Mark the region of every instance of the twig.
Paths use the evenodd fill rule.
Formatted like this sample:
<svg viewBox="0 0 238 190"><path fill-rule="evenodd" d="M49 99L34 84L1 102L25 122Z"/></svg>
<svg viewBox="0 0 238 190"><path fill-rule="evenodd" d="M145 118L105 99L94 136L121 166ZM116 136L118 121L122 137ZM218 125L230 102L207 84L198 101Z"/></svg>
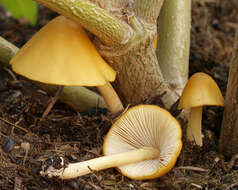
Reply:
<svg viewBox="0 0 238 190"><path fill-rule="evenodd" d="M4 121L4 122L17 128L27 133L28 133L28 130L16 124L12 123L5 119L1 117L0 116L0 120Z"/></svg>
<svg viewBox="0 0 238 190"><path fill-rule="evenodd" d="M8 68L7 67L3 67L4 70L7 71L14 81L17 81L17 78L13 72Z"/></svg>
<svg viewBox="0 0 238 190"><path fill-rule="evenodd" d="M228 186L225 190L228 190L236 186L238 186L238 182L236 183L234 183Z"/></svg>
<svg viewBox="0 0 238 190"><path fill-rule="evenodd" d="M87 184L94 188L96 190L101 190L103 189L98 186L90 182L87 183Z"/></svg>
<svg viewBox="0 0 238 190"><path fill-rule="evenodd" d="M202 189L202 186L199 185L194 183L191 183L191 185L197 188Z"/></svg>
<svg viewBox="0 0 238 190"><path fill-rule="evenodd" d="M0 136L2 136L6 138L9 137L0 132Z"/></svg>
<svg viewBox="0 0 238 190"><path fill-rule="evenodd" d="M238 154L236 154L233 156L232 157L228 165L229 169L231 169L235 164L236 160L238 160Z"/></svg>
<svg viewBox="0 0 238 190"><path fill-rule="evenodd" d="M100 179L97 174L97 171L90 168L90 166L88 166L88 168L91 172L92 175L90 175L90 178L93 183L93 177L96 178L97 182L99 182L103 179L100 180ZM90 182L89 181L89 183L90 183Z"/></svg>
<svg viewBox="0 0 238 190"><path fill-rule="evenodd" d="M88 185L92 187L94 189L99 190L103 190L101 188L95 185L90 182L86 181L81 178L78 178L79 182L85 184L83 185Z"/></svg>
<svg viewBox="0 0 238 190"><path fill-rule="evenodd" d="M15 181L14 186L14 190L21 190L22 188L22 182L21 178L15 177L14 183Z"/></svg>
<svg viewBox="0 0 238 190"><path fill-rule="evenodd" d="M42 115L42 118L45 118L49 113L55 104L56 102L59 98L59 96L62 91L64 87L65 86L59 86L59 87L55 95L51 100L51 102L50 102Z"/></svg>
<svg viewBox="0 0 238 190"><path fill-rule="evenodd" d="M174 169L181 169L190 170L202 172L209 172L210 170L197 167L191 166L180 166L182 167L178 167Z"/></svg>

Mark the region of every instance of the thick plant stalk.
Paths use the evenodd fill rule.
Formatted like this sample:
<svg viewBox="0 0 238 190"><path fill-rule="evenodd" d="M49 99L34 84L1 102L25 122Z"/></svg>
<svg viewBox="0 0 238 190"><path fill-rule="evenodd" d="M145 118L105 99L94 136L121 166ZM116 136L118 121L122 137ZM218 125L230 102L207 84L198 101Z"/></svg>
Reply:
<svg viewBox="0 0 238 190"><path fill-rule="evenodd" d="M237 29L236 33L233 51L232 60L230 65L228 82L227 87L225 102L225 106L223 116L221 132L220 139L219 148L220 152L226 156L227 157L231 157L236 154L238 154L238 108L237 110L238 104L238 31Z"/></svg>
<svg viewBox="0 0 238 190"><path fill-rule="evenodd" d="M160 67L166 82L167 82L170 87L174 91L180 96L187 81L188 75L189 58L190 38L191 16L191 0L164 0L164 1L158 21L158 51L157 53Z"/></svg>
<svg viewBox="0 0 238 190"><path fill-rule="evenodd" d="M132 8L123 7L117 10L122 11L125 9L128 11L125 16L127 19L122 20L112 15L115 11L111 10L104 10L86 0L56 0L37 0L52 9L80 23L87 29L99 38L102 42L96 40L95 44L103 57L117 72L117 78L114 86L125 107L128 104L137 104L145 102L149 103L159 98L162 106L168 109L175 103L178 98L177 94L170 90L165 81L159 67L156 55L153 48L153 40L157 30L155 19L159 11L154 11L152 19L148 18L144 21L139 15L146 15L150 18L149 10L146 8L148 4L151 9L161 4L162 0L150 0L144 1L140 0L136 1L128 1ZM135 6L142 12L135 14L133 7ZM132 28L134 32L130 32ZM115 3L117 1L111 1Z"/></svg>
<svg viewBox="0 0 238 190"><path fill-rule="evenodd" d="M119 44L124 44L133 36L133 31L130 26L118 19L111 15L106 11L88 0L56 0L58 1L52 0L35 0L45 5L55 11L74 20L80 24L99 38L103 42L108 45Z"/></svg>
<svg viewBox="0 0 238 190"><path fill-rule="evenodd" d="M108 63L110 63L115 70L119 72L117 79L115 83L115 87L121 100L123 101L124 105L131 104L138 104L144 102L151 102L155 97L160 100L164 107L168 108L169 110L177 99L177 95L170 90L165 82L159 67L154 49L152 44L148 47L144 47L139 45L130 51L126 54L119 56L113 56L108 54L104 56Z"/></svg>
<svg viewBox="0 0 238 190"><path fill-rule="evenodd" d="M122 7L123 6L128 5L128 0L109 0L105 1L99 0L89 0L94 3L100 7L106 10L110 10L109 11L113 9L115 11L116 9L116 11Z"/></svg>
<svg viewBox="0 0 238 190"><path fill-rule="evenodd" d="M135 11L136 15L141 19L146 21L148 23L152 24L156 24L158 16L160 12L160 10L163 4L164 0L147 0L147 3L145 3L145 0L135 0L135 5L134 3Z"/></svg>
<svg viewBox="0 0 238 190"><path fill-rule="evenodd" d="M105 108L106 106L104 99L101 96L94 92L86 88L77 86L72 87L66 86L62 91L59 98L60 101L70 106L77 111L86 111L92 107L98 107ZM18 48L6 40L0 37L0 66L11 68L10 64L9 63L10 59L15 55L18 50ZM35 82L36 85L48 93L52 95L54 95L58 88L58 86L54 85L48 85L37 82Z"/></svg>

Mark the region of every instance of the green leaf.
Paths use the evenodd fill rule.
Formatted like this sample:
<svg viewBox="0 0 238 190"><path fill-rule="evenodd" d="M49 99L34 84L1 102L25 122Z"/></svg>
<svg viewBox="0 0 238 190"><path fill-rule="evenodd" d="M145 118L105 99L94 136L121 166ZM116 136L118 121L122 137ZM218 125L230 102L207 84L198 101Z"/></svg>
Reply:
<svg viewBox="0 0 238 190"><path fill-rule="evenodd" d="M30 21L31 24L34 25L36 24L37 18L38 7L36 3L32 0L0 0L0 4L4 6L7 10L11 12L12 16L17 19L20 18L25 18Z"/></svg>

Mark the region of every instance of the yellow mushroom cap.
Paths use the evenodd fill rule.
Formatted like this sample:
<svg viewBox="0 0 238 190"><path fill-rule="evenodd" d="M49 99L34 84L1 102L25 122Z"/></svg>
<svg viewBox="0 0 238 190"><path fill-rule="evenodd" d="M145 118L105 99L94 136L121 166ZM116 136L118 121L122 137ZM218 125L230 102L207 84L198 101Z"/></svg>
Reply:
<svg viewBox="0 0 238 190"><path fill-rule="evenodd" d="M12 68L15 72L32 80L39 81L43 83L63 85L98 86L103 85L110 81L114 81L117 73L107 64L99 54L85 32L80 25L62 16L59 16L52 20L31 38L17 53L11 60Z"/></svg>
<svg viewBox="0 0 238 190"><path fill-rule="evenodd" d="M115 122L105 138L103 147L103 151L105 155L111 155L126 152L144 147L149 147L156 148L161 153L157 159L151 160L142 161L138 163L130 164L118 167L118 168L122 174L130 178L139 180L146 179L150 179L159 177L165 174L173 167L176 162L182 147L182 138L180 125L174 117L170 113L163 109L157 106L153 105L140 105L129 109Z"/></svg>
<svg viewBox="0 0 238 190"><path fill-rule="evenodd" d="M190 78L185 87L182 94L178 107L178 109L184 109L192 107L196 107L208 105L224 106L224 99L220 90L215 81L208 75L204 73L200 72L193 74Z"/></svg>

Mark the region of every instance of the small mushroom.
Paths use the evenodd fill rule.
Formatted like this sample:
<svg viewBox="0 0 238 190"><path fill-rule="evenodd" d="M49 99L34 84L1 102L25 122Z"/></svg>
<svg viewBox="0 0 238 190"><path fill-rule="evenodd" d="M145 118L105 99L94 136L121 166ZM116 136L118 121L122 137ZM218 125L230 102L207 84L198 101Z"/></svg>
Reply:
<svg viewBox="0 0 238 190"><path fill-rule="evenodd" d="M96 49L81 26L63 16L58 16L47 24L28 41L17 53L10 61L13 71L30 79L44 83L51 84L73 86L96 86L103 96L108 106L109 110L115 113L124 109L119 98L109 82L115 81L116 72L105 62Z"/></svg>
<svg viewBox="0 0 238 190"><path fill-rule="evenodd" d="M184 89L178 106L178 109L184 109L191 108L190 110L190 114L188 122L187 133L186 135L188 140L193 141L194 141L196 145L202 146L202 135L201 130L202 114L202 110L203 106L209 105L224 106L224 99L220 90L215 81L208 75L204 73L200 72L195 74L189 79Z"/></svg>
<svg viewBox="0 0 238 190"><path fill-rule="evenodd" d="M138 180L156 178L165 174L173 167L182 148L181 133L181 129L179 124L175 118L167 111L157 106L151 105L140 105L129 109L114 123L105 138L103 148L104 156L90 160L66 165L66 168L63 168L63 160L56 162L58 163L62 163L62 168L52 168L53 162L50 160L51 166L44 167L41 175L50 177L57 176L63 179L75 178L95 171L106 169L106 168L117 167L122 174L130 178Z"/></svg>

